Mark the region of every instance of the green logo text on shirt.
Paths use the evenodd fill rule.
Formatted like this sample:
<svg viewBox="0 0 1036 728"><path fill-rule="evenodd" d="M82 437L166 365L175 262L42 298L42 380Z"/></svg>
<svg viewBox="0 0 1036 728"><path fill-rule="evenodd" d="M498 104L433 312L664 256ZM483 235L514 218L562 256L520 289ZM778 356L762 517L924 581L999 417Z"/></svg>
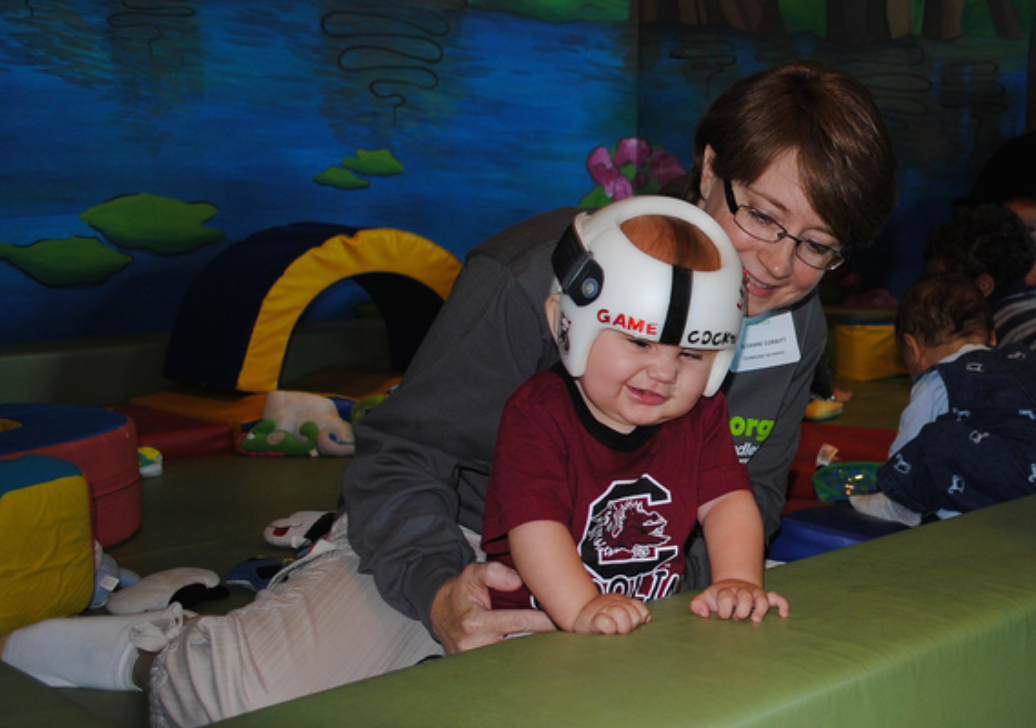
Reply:
<svg viewBox="0 0 1036 728"><path fill-rule="evenodd" d="M731 434L735 437L754 438L760 443L766 440L771 432L774 425L774 420L760 420L753 418L746 418L739 416L735 416L730 419Z"/></svg>

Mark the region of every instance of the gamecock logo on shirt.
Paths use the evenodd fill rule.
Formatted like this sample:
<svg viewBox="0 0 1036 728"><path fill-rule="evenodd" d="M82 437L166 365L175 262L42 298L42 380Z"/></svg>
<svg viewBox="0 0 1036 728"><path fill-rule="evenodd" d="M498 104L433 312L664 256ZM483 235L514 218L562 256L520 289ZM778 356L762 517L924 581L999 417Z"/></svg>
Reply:
<svg viewBox="0 0 1036 728"><path fill-rule="evenodd" d="M667 532L668 520L655 509L671 501L671 493L647 474L634 481L617 481L600 497L592 503L584 535L579 545L582 560L603 592L621 593L643 599L657 599L676 591L680 575L671 571L668 563L679 554L678 546L670 543L671 537Z"/></svg>

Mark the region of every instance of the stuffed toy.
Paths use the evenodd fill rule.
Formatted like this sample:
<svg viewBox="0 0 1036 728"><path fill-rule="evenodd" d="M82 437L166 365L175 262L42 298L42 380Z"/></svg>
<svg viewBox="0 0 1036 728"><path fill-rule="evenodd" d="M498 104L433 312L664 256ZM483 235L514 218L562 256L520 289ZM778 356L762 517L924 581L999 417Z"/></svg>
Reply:
<svg viewBox="0 0 1036 728"><path fill-rule="evenodd" d="M804 416L806 420L817 422L825 421L836 418L843 412L844 406L842 402L819 399L812 399L808 405Z"/></svg>
<svg viewBox="0 0 1036 728"><path fill-rule="evenodd" d="M352 426L355 428L366 414L376 406L385 400L391 394L391 390L390 392L370 396L360 400L354 405L351 411L351 418Z"/></svg>
<svg viewBox="0 0 1036 728"><path fill-rule="evenodd" d="M262 420L240 438L237 449L245 455L267 455L274 456L297 455L344 457L352 455L355 450L352 428L340 415L333 401L329 397L303 392L275 391L267 394Z"/></svg>
<svg viewBox="0 0 1036 728"><path fill-rule="evenodd" d="M89 609L98 609L105 606L108 602L111 595L116 589L131 587L140 581L139 575L128 569L119 567L115 559L103 551L101 544L94 540L95 588Z"/></svg>

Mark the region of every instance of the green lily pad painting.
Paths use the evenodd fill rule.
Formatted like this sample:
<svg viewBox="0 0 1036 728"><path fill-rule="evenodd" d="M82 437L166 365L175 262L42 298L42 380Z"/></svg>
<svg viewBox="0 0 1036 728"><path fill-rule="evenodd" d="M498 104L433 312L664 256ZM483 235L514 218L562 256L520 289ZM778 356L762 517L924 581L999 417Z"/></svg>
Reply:
<svg viewBox="0 0 1036 728"><path fill-rule="evenodd" d="M367 176L393 176L403 173L404 167L388 149L376 150L367 150L361 149L357 151L357 156L344 159L341 163L342 167Z"/></svg>
<svg viewBox="0 0 1036 728"><path fill-rule="evenodd" d="M62 287L86 284L101 284L132 261L132 257L109 247L96 237L74 236L62 239L44 239L27 246L0 244L0 259L5 260L41 284L52 287Z"/></svg>
<svg viewBox="0 0 1036 728"><path fill-rule="evenodd" d="M314 181L321 185L333 187L344 190L353 190L362 189L370 186L370 181L358 176L350 170L339 166L332 166L314 177Z"/></svg>
<svg viewBox="0 0 1036 728"><path fill-rule="evenodd" d="M355 157L344 158L339 165L331 166L313 178L316 183L344 190L357 190L369 187L371 183L366 177L388 177L402 174L404 166L388 149L374 150L359 149Z"/></svg>
<svg viewBox="0 0 1036 728"><path fill-rule="evenodd" d="M145 249L164 255L181 255L204 246L222 242L225 236L222 231L203 225L218 213L218 208L208 203L187 203L171 198L144 193L117 197L87 210L79 216L82 220L101 233L113 244L122 248Z"/></svg>

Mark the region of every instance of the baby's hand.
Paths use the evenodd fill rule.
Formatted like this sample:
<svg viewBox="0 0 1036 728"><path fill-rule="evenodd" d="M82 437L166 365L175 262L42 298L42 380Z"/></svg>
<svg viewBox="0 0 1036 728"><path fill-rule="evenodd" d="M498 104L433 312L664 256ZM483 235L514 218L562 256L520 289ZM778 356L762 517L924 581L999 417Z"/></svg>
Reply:
<svg viewBox="0 0 1036 728"><path fill-rule="evenodd" d="M573 632L584 634L628 634L641 625L650 621L650 614L646 605L641 601L621 594L609 593L597 596L582 609L572 628Z"/></svg>
<svg viewBox="0 0 1036 728"><path fill-rule="evenodd" d="M755 622L761 622L771 608L777 608L781 617L788 617L789 605L786 599L775 592L767 592L760 586L750 582L732 579L715 582L691 600L690 610L699 617L708 618L713 612L723 619L743 620L750 617Z"/></svg>

